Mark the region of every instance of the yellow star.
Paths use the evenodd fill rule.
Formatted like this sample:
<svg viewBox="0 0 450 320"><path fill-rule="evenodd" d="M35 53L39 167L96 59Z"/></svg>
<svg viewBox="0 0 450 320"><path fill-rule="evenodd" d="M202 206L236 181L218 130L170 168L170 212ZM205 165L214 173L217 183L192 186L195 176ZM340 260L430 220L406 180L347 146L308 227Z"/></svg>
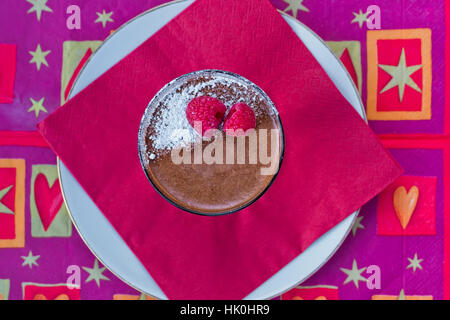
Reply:
<svg viewBox="0 0 450 320"><path fill-rule="evenodd" d="M34 266L33 265L39 266L37 262L36 262L40 257L40 255L33 256L32 252L30 249L28 256L21 256L21 257L24 261L22 264L22 266L24 266L28 265L30 269Z"/></svg>
<svg viewBox="0 0 450 320"><path fill-rule="evenodd" d="M380 94L385 92L397 86L398 86L399 92L400 102L402 102L404 94L405 86L407 85L418 92L422 92L416 83L412 80L410 76L417 71L422 68L422 65L406 66L405 51L403 47L401 54L398 65L397 66L385 65L379 65L380 68L389 74L392 78L388 84L380 91Z"/></svg>
<svg viewBox="0 0 450 320"><path fill-rule="evenodd" d="M359 13L352 12L355 17L351 22L352 23L358 23L360 28L362 28L363 23L367 21L368 20L367 17L369 13L370 12L365 12L364 14L360 8Z"/></svg>
<svg viewBox="0 0 450 320"><path fill-rule="evenodd" d="M365 228L361 223L361 222L364 217L362 216L358 216L360 217L357 217L355 222L352 227L352 232L353 236L355 236L358 229L365 229Z"/></svg>
<svg viewBox="0 0 450 320"><path fill-rule="evenodd" d="M421 270L422 270L422 267L420 263L424 260L422 259L418 259L417 253L416 252L413 258L406 258L408 259L410 263L406 268L407 269L412 268L413 270L413 272L415 272L417 268Z"/></svg>
<svg viewBox="0 0 450 320"><path fill-rule="evenodd" d="M4 205L1 201L6 194L10 191L13 186L12 185L0 190L0 213L10 214L14 214L14 212Z"/></svg>
<svg viewBox="0 0 450 320"><path fill-rule="evenodd" d="M35 51L30 51L28 52L32 55L32 59L28 62L31 63L36 63L37 70L40 70L41 64L43 64L48 67L48 64L45 57L51 52L50 50L46 51L42 51L40 44L39 43Z"/></svg>
<svg viewBox="0 0 450 320"><path fill-rule="evenodd" d="M43 106L44 98L41 98L38 102L31 98L30 99L31 103L32 101L32 106L29 108L27 112L29 112L34 111L35 113L36 119L39 115L39 112L42 111L46 113L48 112L46 108Z"/></svg>
<svg viewBox="0 0 450 320"><path fill-rule="evenodd" d="M82 267L85 271L89 273L89 277L87 278L85 282L89 282L93 280L95 281L98 287L100 287L100 281L103 280L109 281L110 279L104 275L103 274L106 268L105 267L99 268L97 258L94 263L94 264L93 268L83 267Z"/></svg>
<svg viewBox="0 0 450 320"><path fill-rule="evenodd" d="M112 16L113 12L106 13L104 9L102 13L97 12L95 13L99 16L98 17L95 21L95 23L101 22L103 27L104 29L105 27L107 22L111 22L115 21L111 18L111 14Z"/></svg>
<svg viewBox="0 0 450 320"><path fill-rule="evenodd" d="M27 12L27 14L34 12L36 12L37 20L40 21L42 11L53 12L51 8L49 8L46 4L48 0L25 0L28 2L32 4L33 5Z"/></svg>
<svg viewBox="0 0 450 320"><path fill-rule="evenodd" d="M304 0L282 0L286 3L290 5L284 10L284 12L291 11L292 11L294 17L297 18L297 15L299 10L307 12L309 12L309 9L304 6L303 3Z"/></svg>
<svg viewBox="0 0 450 320"><path fill-rule="evenodd" d="M365 269L366 271L366 267L359 269L358 268L356 260L354 258L352 266L352 269L348 269L342 268L339 269L347 275L347 277L343 284L346 284L351 281L354 283L355 287L359 289L359 281L367 282L367 279L360 275Z"/></svg>

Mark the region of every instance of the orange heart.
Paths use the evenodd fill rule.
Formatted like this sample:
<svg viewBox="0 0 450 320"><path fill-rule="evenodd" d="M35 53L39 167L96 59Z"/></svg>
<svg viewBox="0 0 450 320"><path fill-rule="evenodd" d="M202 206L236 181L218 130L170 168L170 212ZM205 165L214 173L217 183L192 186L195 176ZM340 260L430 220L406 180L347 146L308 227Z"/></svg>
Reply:
<svg viewBox="0 0 450 320"><path fill-rule="evenodd" d="M68 296L65 294L61 294L57 296L54 300L70 300ZM33 299L34 300L47 300L47 298L42 294L36 294Z"/></svg>
<svg viewBox="0 0 450 320"><path fill-rule="evenodd" d="M314 299L315 300L327 300L327 298L323 296L319 296ZM291 299L293 300L304 300L303 298L299 296L296 296Z"/></svg>
<svg viewBox="0 0 450 320"><path fill-rule="evenodd" d="M5 300L3 295L4 294L0 293L0 300Z"/></svg>
<svg viewBox="0 0 450 320"><path fill-rule="evenodd" d="M394 209L403 229L405 229L407 226L416 207L419 196L419 190L417 186L412 186L407 193L405 186L400 186L394 191L393 198Z"/></svg>

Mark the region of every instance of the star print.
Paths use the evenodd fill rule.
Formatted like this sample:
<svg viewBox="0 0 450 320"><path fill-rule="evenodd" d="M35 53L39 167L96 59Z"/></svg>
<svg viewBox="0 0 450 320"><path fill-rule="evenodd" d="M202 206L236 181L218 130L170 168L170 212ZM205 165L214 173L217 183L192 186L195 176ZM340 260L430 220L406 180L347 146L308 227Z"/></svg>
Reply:
<svg viewBox="0 0 450 320"><path fill-rule="evenodd" d="M292 11L294 17L297 18L297 15L299 10L302 11L309 12L309 9L304 6L303 3L304 0L282 0L286 3L290 5L284 10L284 12L291 11Z"/></svg>
<svg viewBox="0 0 450 320"><path fill-rule="evenodd" d="M350 269L340 268L340 270L346 274L347 274L347 278L345 280L343 284L346 284L353 280L354 285L359 289L359 281L363 281L364 282L368 280L362 276L361 277L361 273L365 270L366 270L366 267L359 269L358 269L356 260L354 258L352 266L352 269Z"/></svg>
<svg viewBox="0 0 450 320"><path fill-rule="evenodd" d="M35 51L30 51L28 52L32 55L32 59L28 62L31 63L36 63L37 70L40 70L41 64L43 64L48 67L48 64L45 57L51 52L50 50L46 51L42 51L40 44L39 43Z"/></svg>
<svg viewBox="0 0 450 320"><path fill-rule="evenodd" d="M410 263L406 268L407 269L412 268L413 270L413 272L415 272L417 268L421 270L422 270L422 266L419 264L424 260L422 259L418 259L417 253L416 252L413 258L406 258L408 259Z"/></svg>
<svg viewBox="0 0 450 320"><path fill-rule="evenodd" d="M28 256L21 256L21 257L24 261L22 264L22 266L24 266L28 265L30 268L31 269L33 265L39 266L38 265L38 263L36 262L40 257L39 255L33 256L31 249L28 254Z"/></svg>
<svg viewBox="0 0 450 320"><path fill-rule="evenodd" d="M33 5L27 12L27 14L34 12L36 12L37 20L40 21L41 15L43 11L52 12L53 12L51 8L49 8L46 4L48 0L25 0L28 2L32 4Z"/></svg>
<svg viewBox="0 0 450 320"><path fill-rule="evenodd" d="M360 217L357 217L355 222L352 227L352 232L353 236L355 236L358 229L365 229L365 228L361 223L361 222L364 217L362 216L358 216Z"/></svg>
<svg viewBox="0 0 450 320"><path fill-rule="evenodd" d="M36 119L39 115L40 111L42 111L46 113L48 112L47 110L43 105L44 99L46 98L42 98L38 101L33 100L35 99L30 98L31 103L32 101L32 106L29 108L27 112L28 112L34 111L35 113Z"/></svg>
<svg viewBox="0 0 450 320"><path fill-rule="evenodd" d="M111 18L111 14L112 16L113 12L106 13L104 9L102 13L96 12L96 13L98 17L95 21L95 23L101 22L104 29L107 23L107 22L111 22L115 21Z"/></svg>
<svg viewBox="0 0 450 320"><path fill-rule="evenodd" d="M353 12L353 15L356 17L350 22L353 23L358 23L360 28L362 28L363 24L363 23L368 21L368 16L369 12L365 12L364 14L360 8L359 13Z"/></svg>
<svg viewBox="0 0 450 320"><path fill-rule="evenodd" d="M12 185L0 190L0 213L10 214L14 214L14 212L12 211L2 203L1 202L1 201L6 194L10 191L13 186Z"/></svg>
<svg viewBox="0 0 450 320"><path fill-rule="evenodd" d="M406 66L405 51L403 47L400 57L399 62L397 66L385 65L379 65L380 68L388 73L392 78L388 84L381 90L380 94L385 92L397 86L399 90L400 102L402 102L404 94L405 86L407 85L418 92L422 92L416 83L412 80L410 76L417 71L422 68L422 65Z"/></svg>
<svg viewBox="0 0 450 320"><path fill-rule="evenodd" d="M103 275L104 270L106 269L105 267L99 268L97 258L94 263L94 267L92 268L82 267L85 271L89 273L89 277L87 278L85 282L89 282L93 280L95 281L98 287L100 287L100 280L105 280L109 281L110 279Z"/></svg>

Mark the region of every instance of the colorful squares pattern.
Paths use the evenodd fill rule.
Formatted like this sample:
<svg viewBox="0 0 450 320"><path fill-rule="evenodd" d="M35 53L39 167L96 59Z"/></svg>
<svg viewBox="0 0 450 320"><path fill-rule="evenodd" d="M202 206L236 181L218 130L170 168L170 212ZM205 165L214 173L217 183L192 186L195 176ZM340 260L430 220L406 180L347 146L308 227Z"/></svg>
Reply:
<svg viewBox="0 0 450 320"><path fill-rule="evenodd" d="M80 300L80 287L69 286L66 284L48 284L32 283L26 282L22 284L23 296L23 300Z"/></svg>
<svg viewBox="0 0 450 320"><path fill-rule="evenodd" d="M394 235L398 236L405 235L435 235L436 231L436 224L435 220L436 210L435 208L437 177L402 176L380 194L378 198L377 223L377 231L378 235Z"/></svg>
<svg viewBox="0 0 450 320"><path fill-rule="evenodd" d="M80 71L82 67L92 53L101 45L102 41L65 41L63 44L63 59L61 77L61 104L63 104L66 100L67 95L76 77Z"/></svg>
<svg viewBox="0 0 450 320"><path fill-rule="evenodd" d="M433 296L429 295L374 295L373 297L372 295L372 300L433 300Z"/></svg>
<svg viewBox="0 0 450 320"><path fill-rule="evenodd" d="M316 286L305 287L299 286L288 291L281 295L281 300L339 300L338 289L339 288L335 286L320 285Z"/></svg>
<svg viewBox="0 0 450 320"><path fill-rule="evenodd" d="M32 170L30 200L31 224L31 233L33 237L70 237L72 233L72 224L63 200L58 177L57 166L53 165L33 165Z"/></svg>
<svg viewBox="0 0 450 320"><path fill-rule="evenodd" d="M139 295L125 294L114 294L113 296L113 300L158 300L150 296L143 294Z"/></svg>
<svg viewBox="0 0 450 320"><path fill-rule="evenodd" d="M9 279L0 279L0 300L7 300L9 299L10 281Z"/></svg>
<svg viewBox="0 0 450 320"><path fill-rule="evenodd" d="M378 87L377 85L378 98L376 107L377 111L421 111L422 102L423 78L421 51L422 44L420 39L384 40L377 40L378 64ZM399 72L405 72L410 79L403 88L403 85L397 82L392 85L398 85L391 90L386 90L390 82L394 80L390 66L398 67L399 61L402 57L409 71L399 69Z"/></svg>
<svg viewBox="0 0 450 320"><path fill-rule="evenodd" d="M13 102L14 94L14 86L16 70L16 53L17 49L15 44L5 44L1 43L0 46L0 104L5 104Z"/></svg>
<svg viewBox="0 0 450 320"><path fill-rule="evenodd" d="M362 91L362 77L361 54L361 45L359 41L326 41L326 43L334 53L341 61L346 68L355 84L361 95Z"/></svg>
<svg viewBox="0 0 450 320"><path fill-rule="evenodd" d="M24 247L25 242L25 219L24 215L25 209L25 160L21 159L0 159L0 192L2 199L0 199L0 248Z"/></svg>
<svg viewBox="0 0 450 320"><path fill-rule="evenodd" d="M420 228L420 234L409 235L397 234L387 236L379 234L380 223L380 196L369 201L361 210L349 235L338 251L325 266L300 286L318 286L325 284L338 287L339 299L370 299L374 296L385 295L398 297L403 289L404 296L432 296L436 299L442 299L443 278L442 265L444 254L444 181L443 166L446 162L445 143L440 141L427 145L427 149L422 148L422 141L413 140L409 141L391 139L382 141L393 156L405 170L404 176L395 182L398 186L403 185L408 191L413 184L422 188L430 188L422 194L423 199L419 200L407 229L413 227L414 214L423 214L426 218L431 213L435 225L433 234L422 236L424 230ZM403 230L392 206L391 220L381 221L397 225L400 231ZM393 207L393 194L391 190L389 201ZM379 287L375 286L378 277ZM420 200L423 206L419 207ZM429 225L424 229L428 231Z"/></svg>
<svg viewBox="0 0 450 320"><path fill-rule="evenodd" d="M367 32L367 61L368 65L367 78L367 115L369 120L431 120L431 95L432 75L431 52L431 29L403 29L401 30L380 30Z"/></svg>
<svg viewBox="0 0 450 320"><path fill-rule="evenodd" d="M15 182L16 168L3 168L2 173L2 184L0 187L0 198L1 196L0 203L0 238L5 239L13 239L15 236L15 188Z"/></svg>

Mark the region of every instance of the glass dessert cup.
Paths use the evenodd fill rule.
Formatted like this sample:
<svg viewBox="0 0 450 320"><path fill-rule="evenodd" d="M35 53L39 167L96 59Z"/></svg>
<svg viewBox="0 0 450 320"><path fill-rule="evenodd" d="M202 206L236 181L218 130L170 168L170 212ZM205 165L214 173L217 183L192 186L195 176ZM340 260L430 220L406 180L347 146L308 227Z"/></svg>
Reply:
<svg viewBox="0 0 450 320"><path fill-rule="evenodd" d="M179 208L191 213L206 215L221 215L236 212L252 204L266 192L274 181L281 165L284 151L284 140L283 129L279 115L272 101L257 85L239 75L230 72L218 70L202 70L183 75L168 83L155 95L146 108L139 127L138 140L139 157L144 171L155 190L171 203ZM235 103L245 103L253 109L256 117L256 127L239 136L232 136L224 132L222 123L213 133L202 136L189 123L186 117L186 107L191 100L200 96L209 96L221 100L229 111Z"/></svg>

